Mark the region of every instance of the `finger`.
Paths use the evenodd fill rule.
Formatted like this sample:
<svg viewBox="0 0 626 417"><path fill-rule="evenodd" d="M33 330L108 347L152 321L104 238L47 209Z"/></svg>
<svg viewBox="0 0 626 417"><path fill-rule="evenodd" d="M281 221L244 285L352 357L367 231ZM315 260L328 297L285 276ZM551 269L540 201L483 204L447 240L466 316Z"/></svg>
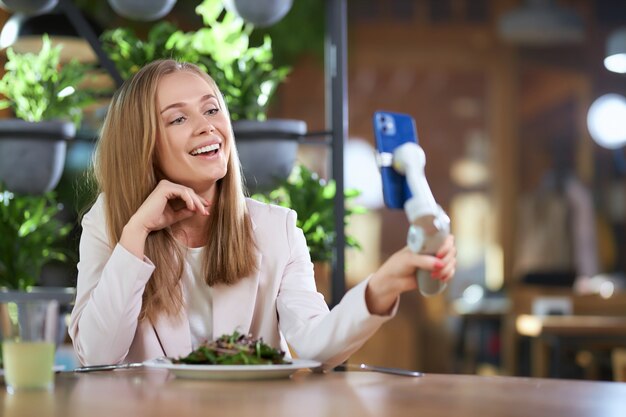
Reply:
<svg viewBox="0 0 626 417"><path fill-rule="evenodd" d="M442 245L437 252L436 255L439 258L443 258L453 247L454 249L454 236L452 235L448 235L444 241Z"/></svg>
<svg viewBox="0 0 626 417"><path fill-rule="evenodd" d="M454 238L450 235L445 239L444 243L441 247L437 252L435 256L440 259L446 263L449 263L451 259L455 259L457 251L456 247L454 243Z"/></svg>
<svg viewBox="0 0 626 417"><path fill-rule="evenodd" d="M457 252L456 247L452 247L450 250L441 257L437 257L445 264L448 264L452 262L452 261L456 259L456 254Z"/></svg>
<svg viewBox="0 0 626 417"><path fill-rule="evenodd" d="M196 211L204 212L204 208L201 203L199 198L193 189L187 187L181 186L181 193L180 197L182 198L185 203L187 209L193 212L198 212Z"/></svg>
<svg viewBox="0 0 626 417"><path fill-rule="evenodd" d="M449 281L454 276L456 265L456 261L452 261L452 262L448 264L439 271L438 276L439 279L445 282Z"/></svg>
<svg viewBox="0 0 626 417"><path fill-rule="evenodd" d="M435 258L437 260L434 265L431 275L435 278L444 280L448 279L454 269L456 265L455 248L452 248L452 250L446 254L446 255L443 259Z"/></svg>
<svg viewBox="0 0 626 417"><path fill-rule="evenodd" d="M194 203L194 209L199 212L205 215L208 215L208 211L206 209L201 197L192 190L188 190Z"/></svg>
<svg viewBox="0 0 626 417"><path fill-rule="evenodd" d="M192 211L186 208L183 208L183 209L173 212L172 216L172 220L170 224L174 224L180 221L188 218L194 215L194 211Z"/></svg>
<svg viewBox="0 0 626 417"><path fill-rule="evenodd" d="M195 204L189 192L191 190L186 187L176 184L168 182L163 181L158 185L165 189L165 197L168 201L168 203L174 211L178 211L186 207L189 210L194 211Z"/></svg>
<svg viewBox="0 0 626 417"><path fill-rule="evenodd" d="M456 271L454 267L449 274L443 277L441 277L441 281L446 283L450 281L454 278L455 271Z"/></svg>
<svg viewBox="0 0 626 417"><path fill-rule="evenodd" d="M193 194L195 194L193 191L188 188L183 187L183 192L184 196L183 198L186 204L187 208L188 209L192 211L192 212L197 210L197 203L194 198Z"/></svg>
<svg viewBox="0 0 626 417"><path fill-rule="evenodd" d="M409 265L414 268L419 269L430 270L439 269L444 266L444 262L434 256L430 255L415 253L409 250L404 254L408 259L408 261L403 263L408 266Z"/></svg>

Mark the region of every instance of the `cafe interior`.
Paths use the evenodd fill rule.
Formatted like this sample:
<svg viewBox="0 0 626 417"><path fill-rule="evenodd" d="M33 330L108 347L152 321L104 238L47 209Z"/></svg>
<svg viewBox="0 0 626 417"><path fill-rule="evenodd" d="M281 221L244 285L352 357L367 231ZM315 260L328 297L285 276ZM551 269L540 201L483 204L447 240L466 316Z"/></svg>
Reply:
<svg viewBox="0 0 626 417"><path fill-rule="evenodd" d="M428 297L415 290L402 295L396 316L380 328L348 361L349 365L364 363L436 374L461 374L626 382L626 30L626 2L614 0L333 0L259 1L267 8L290 3L279 18L256 24L250 35L250 44L270 38L275 68L289 67L268 103L267 120L286 119L305 122L305 130L260 143L270 158L241 158L250 195L266 194L296 173L310 172L319 189L294 191L324 193L324 185L335 183L336 193L306 214L328 216L321 230L333 237L314 261L317 287L332 307L346 291L368 277L394 252L406 245L410 225L405 210L386 207L377 150L374 112L402 113L414 118L418 141L426 156L424 172L435 200L447 214L458 252L455 277L441 293ZM76 253L80 231L79 215L85 204L81 182L90 165L95 142L112 92L126 72L120 55L125 46L132 59L150 61L145 49L152 29L166 21L188 34L199 30L204 24L197 11L200 0L142 2L163 8L152 16L132 8L140 2L76 0L0 2L0 59L5 66L8 47L19 53L36 53L42 46L42 35L47 32L53 45L62 44L61 66L74 59L91 66L89 76L78 88L98 89L100 95L84 108L81 125L67 145L59 181L51 187L62 207L55 218L73 227L61 240L71 255L45 264L36 282L41 287L72 289L76 284ZM280 154L288 141L295 153L282 177L269 186L254 175ZM56 362L67 367L79 366L67 336L57 347ZM20 4L53 3L46 11L30 14L19 10ZM111 36L115 29L131 31L145 44ZM1 111L3 120L15 117L9 108Z"/></svg>

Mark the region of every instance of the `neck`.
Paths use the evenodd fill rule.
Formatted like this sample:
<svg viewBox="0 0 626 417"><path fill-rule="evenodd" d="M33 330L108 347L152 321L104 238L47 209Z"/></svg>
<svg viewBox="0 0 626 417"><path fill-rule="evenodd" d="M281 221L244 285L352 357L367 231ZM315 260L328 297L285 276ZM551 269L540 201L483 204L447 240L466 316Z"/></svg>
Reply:
<svg viewBox="0 0 626 417"><path fill-rule="evenodd" d="M195 248L205 246L208 242L210 218L211 214L208 216L199 213L195 213L194 215L177 223L172 226L172 230L176 239L182 244L190 248ZM209 201L216 204L215 198L216 198L215 188L213 187L205 193L198 193ZM210 213L211 213L213 208L217 206L212 204L208 209Z"/></svg>
<svg viewBox="0 0 626 417"><path fill-rule="evenodd" d="M176 239L182 244L187 247L193 248L206 246L208 239L209 229L208 225L209 225L210 216L205 216L201 214L194 214L193 216L177 223L171 227Z"/></svg>

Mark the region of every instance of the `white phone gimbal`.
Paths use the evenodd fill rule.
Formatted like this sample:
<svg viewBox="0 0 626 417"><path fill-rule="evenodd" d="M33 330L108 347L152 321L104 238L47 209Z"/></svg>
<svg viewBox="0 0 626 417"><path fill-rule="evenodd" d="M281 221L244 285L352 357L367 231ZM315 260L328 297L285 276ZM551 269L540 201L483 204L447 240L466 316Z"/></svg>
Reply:
<svg viewBox="0 0 626 417"><path fill-rule="evenodd" d="M426 159L424 151L417 143L407 142L394 149L393 153L382 153L378 155L381 166L392 166L397 173L405 175L412 197L405 202L404 206L410 225L407 237L407 244L410 250L416 253L422 253L434 255L439 249L450 232L450 219L441 207L436 202L426 179L424 170ZM424 296L430 296L440 293L446 288L447 284L435 279L430 276L430 272L425 270L419 270L417 274L419 289Z"/></svg>

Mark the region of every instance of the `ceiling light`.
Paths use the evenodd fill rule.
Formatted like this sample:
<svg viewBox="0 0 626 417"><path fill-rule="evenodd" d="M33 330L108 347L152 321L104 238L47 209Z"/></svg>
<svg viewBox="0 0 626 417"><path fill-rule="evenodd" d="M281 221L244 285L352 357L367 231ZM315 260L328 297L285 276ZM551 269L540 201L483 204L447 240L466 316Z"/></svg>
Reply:
<svg viewBox="0 0 626 417"><path fill-rule="evenodd" d="M604 60L604 64L607 69L613 72L620 73L626 73L626 28L622 28L615 31L608 37L606 48L606 57Z"/></svg>
<svg viewBox="0 0 626 417"><path fill-rule="evenodd" d="M626 142L626 125L623 120L626 120L626 97L618 94L606 94L595 100L588 111L587 121L588 129L593 140L599 145L605 148L612 149L616 149L622 147Z"/></svg>

